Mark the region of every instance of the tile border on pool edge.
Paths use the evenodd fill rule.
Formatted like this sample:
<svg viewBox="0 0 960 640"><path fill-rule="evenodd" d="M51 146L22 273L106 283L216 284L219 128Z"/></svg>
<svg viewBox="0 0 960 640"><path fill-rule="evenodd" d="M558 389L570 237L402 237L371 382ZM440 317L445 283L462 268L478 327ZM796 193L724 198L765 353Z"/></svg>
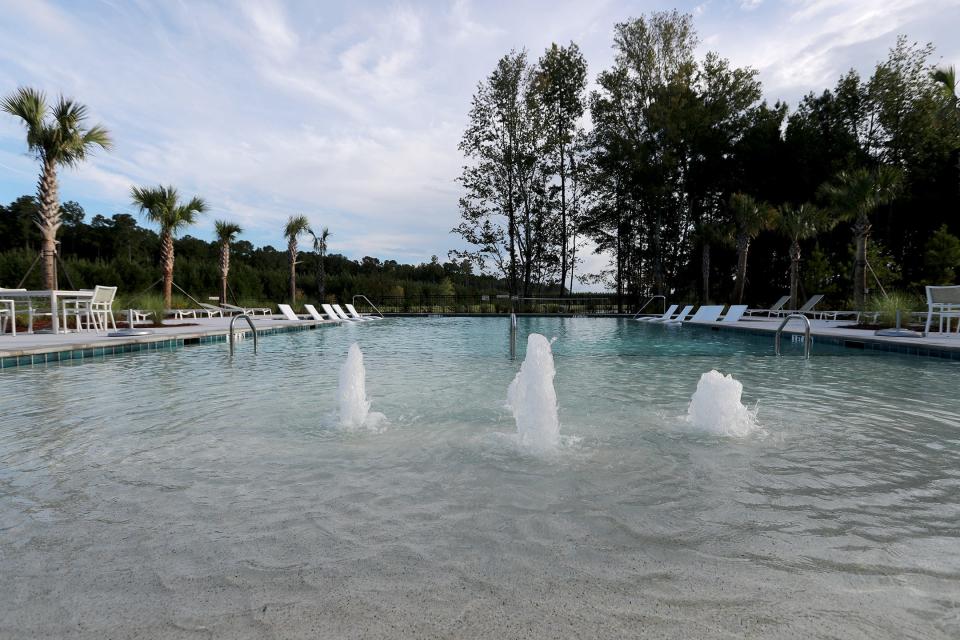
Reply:
<svg viewBox="0 0 960 640"><path fill-rule="evenodd" d="M107 346L57 350L31 354L6 356L0 357L0 370L12 368L29 367L52 364L73 360L85 361L94 359L99 360L109 356L127 353L150 351L171 351L182 347L227 342L227 333L214 333L205 335L193 335L154 340L131 342ZM267 327L256 330L258 337L319 329L326 326L340 326L333 323ZM236 332L244 335L250 333L250 329Z"/></svg>

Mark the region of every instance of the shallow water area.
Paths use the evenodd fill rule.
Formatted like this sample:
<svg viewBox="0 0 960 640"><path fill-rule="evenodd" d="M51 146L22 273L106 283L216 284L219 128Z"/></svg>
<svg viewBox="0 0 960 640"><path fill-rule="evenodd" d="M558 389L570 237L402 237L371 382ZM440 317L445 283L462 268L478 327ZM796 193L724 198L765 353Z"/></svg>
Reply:
<svg viewBox="0 0 960 640"><path fill-rule="evenodd" d="M960 635L960 411L956 363L815 347L812 360L802 361L797 345L786 345L784 358L773 357L771 341L697 329L656 327L608 318L520 318L516 360L511 360L506 318L398 318L263 338L257 356L243 343L231 359L224 344L0 373L0 638L265 637L557 637L954 638ZM504 404L534 332L551 340L560 443L549 456L533 454L520 444L515 416ZM758 430L738 438L693 428L686 418L701 376L715 368L744 385L738 402L751 410L759 401ZM339 430L341 370L355 341L363 346L365 398L389 419L389 429Z"/></svg>

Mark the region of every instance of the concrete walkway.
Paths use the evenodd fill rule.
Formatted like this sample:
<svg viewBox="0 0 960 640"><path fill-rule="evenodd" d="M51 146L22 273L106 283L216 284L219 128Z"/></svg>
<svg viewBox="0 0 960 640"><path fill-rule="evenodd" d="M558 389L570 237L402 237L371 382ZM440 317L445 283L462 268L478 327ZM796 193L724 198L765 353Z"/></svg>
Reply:
<svg viewBox="0 0 960 640"><path fill-rule="evenodd" d="M960 336L956 333L931 333L924 337L895 337L877 336L873 330L843 328L854 323L849 320L811 320L811 334L814 338L814 345L818 342L858 348L863 348L955 359L960 359ZM735 323L710 322L684 323L684 325L717 328L723 330L740 331L756 334L769 334L772 349L774 335L784 318L754 318L743 318ZM787 335L804 335L805 327L802 321L794 319L789 322L783 332Z"/></svg>
<svg viewBox="0 0 960 640"><path fill-rule="evenodd" d="M189 340L226 335L229 331L230 317L175 320L168 320L163 327L146 329L151 334L140 336L109 337L104 333L99 334L90 331L55 334L47 333L20 333L15 337L7 333L0 335L0 358L79 350L167 341L172 339ZM295 326L303 328L342 324L338 321L328 321L302 320L295 323L277 316L251 317L257 330L288 329ZM249 325L242 319L235 324L236 331L249 331ZM117 323L121 331L126 328L125 323Z"/></svg>

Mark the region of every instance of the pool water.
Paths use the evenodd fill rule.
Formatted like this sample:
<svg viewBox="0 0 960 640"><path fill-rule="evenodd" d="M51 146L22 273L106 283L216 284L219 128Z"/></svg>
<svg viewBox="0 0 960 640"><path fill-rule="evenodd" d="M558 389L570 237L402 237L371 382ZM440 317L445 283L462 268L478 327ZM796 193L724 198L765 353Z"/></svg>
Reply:
<svg viewBox="0 0 960 640"><path fill-rule="evenodd" d="M960 638L960 400L957 393L958 363L814 346L812 360L803 361L800 346L785 344L785 357L772 356L772 339L611 319L520 319L517 360L510 358L507 320L494 318L394 319L263 338L257 355L243 342L231 359L226 344L0 372L0 637L230 637L557 637ZM532 331L557 339L553 344L562 446L547 455L520 447L505 399ZM686 422L687 407L701 374L716 368L744 385L743 402L756 411L759 428L744 437L718 437ZM338 429L338 371L354 341L362 347L368 398L387 421L379 431Z"/></svg>

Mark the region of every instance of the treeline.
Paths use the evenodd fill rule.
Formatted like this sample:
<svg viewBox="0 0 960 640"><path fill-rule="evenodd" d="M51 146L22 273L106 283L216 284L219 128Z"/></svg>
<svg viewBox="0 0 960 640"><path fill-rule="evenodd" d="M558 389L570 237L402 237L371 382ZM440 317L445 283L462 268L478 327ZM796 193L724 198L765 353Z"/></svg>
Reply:
<svg viewBox="0 0 960 640"><path fill-rule="evenodd" d="M788 290L795 296L825 293L833 305L864 305L870 296L897 289L916 293L923 283L955 283L960 265L960 120L953 69L935 69L933 48L900 38L867 79L850 70L830 90L806 95L796 107L765 103L755 69L735 67L716 52L696 57L697 37L691 17L674 11L655 13L614 26L614 65L596 75L597 90L587 92L587 64L575 43L551 47L536 62L524 51L510 51L476 90L460 147L467 161L462 174L461 222L455 230L472 248L450 253L508 281L512 291L524 295L547 288L569 288L586 239L612 259L604 273L577 275L583 281L613 289L626 304L656 293L693 301L772 301Z"/></svg>
<svg viewBox="0 0 960 640"><path fill-rule="evenodd" d="M59 254L61 258L59 281L61 287L90 288L98 284L119 286L121 296L132 296L147 290L159 293L162 273L159 259L161 240L154 230L143 228L131 214L95 215L88 220L84 209L74 201L60 204ZM458 295L493 295L506 289L493 277L473 274L470 263L436 260L415 266L371 257L355 260L336 254L323 256L325 297L348 301L353 294L364 294L374 299L395 295L413 300L423 297ZM288 299L289 260L286 248L258 247L242 239L231 244L228 300L245 304L281 302ZM42 243L41 231L35 223L39 208L34 196L24 196L0 208L0 286L15 287L34 265L23 287L43 289L43 273L37 260ZM218 295L220 286L219 243L209 242L188 235L175 240L176 260L174 282L199 301ZM298 254L298 298L318 299L320 289L319 254L304 250Z"/></svg>

